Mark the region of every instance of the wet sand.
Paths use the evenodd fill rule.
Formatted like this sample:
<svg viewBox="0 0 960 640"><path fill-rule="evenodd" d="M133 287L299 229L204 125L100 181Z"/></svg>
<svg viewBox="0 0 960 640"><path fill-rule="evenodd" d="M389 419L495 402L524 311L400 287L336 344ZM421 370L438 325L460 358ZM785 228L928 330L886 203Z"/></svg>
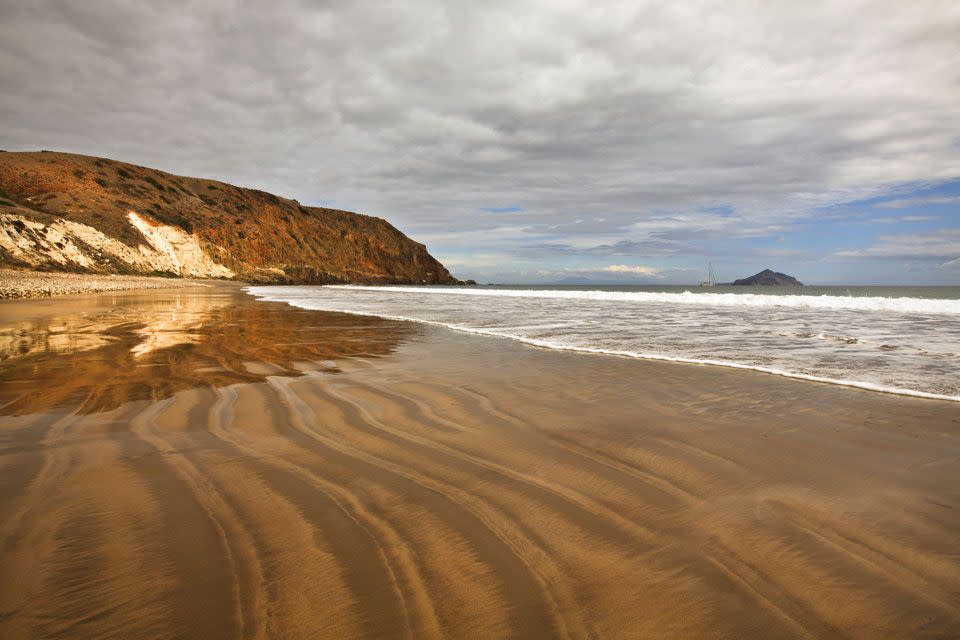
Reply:
<svg viewBox="0 0 960 640"><path fill-rule="evenodd" d="M226 282L209 288L126 292L0 303L0 638L496 638L889 638L960 637L960 407L955 403L905 398L733 370L558 352L408 323L308 311L254 300Z"/></svg>

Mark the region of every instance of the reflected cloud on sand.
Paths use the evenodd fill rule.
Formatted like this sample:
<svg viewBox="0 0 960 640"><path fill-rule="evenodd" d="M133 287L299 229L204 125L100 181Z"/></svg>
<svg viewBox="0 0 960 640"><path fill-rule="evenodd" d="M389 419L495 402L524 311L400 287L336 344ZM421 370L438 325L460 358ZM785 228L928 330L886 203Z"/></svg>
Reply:
<svg viewBox="0 0 960 640"><path fill-rule="evenodd" d="M199 291L140 292L63 302L49 314L19 313L10 306L6 318L0 319L0 415L19 415L65 409L85 413L111 410L131 401L163 399L183 389L264 381L268 375L298 376L307 370L337 371L337 361L343 358L369 358L389 354L415 327L380 319L307 312L281 304L265 304L235 290L226 289L221 292Z"/></svg>

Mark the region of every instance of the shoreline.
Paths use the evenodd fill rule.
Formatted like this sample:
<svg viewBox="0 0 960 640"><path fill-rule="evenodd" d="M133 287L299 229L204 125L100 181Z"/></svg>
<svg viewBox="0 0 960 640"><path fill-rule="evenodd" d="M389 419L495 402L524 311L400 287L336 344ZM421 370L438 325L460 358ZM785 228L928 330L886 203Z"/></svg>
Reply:
<svg viewBox="0 0 960 640"><path fill-rule="evenodd" d="M133 275L30 271L0 268L0 301L34 298L41 298L77 294L144 289L152 289L208 286L211 281L192 279Z"/></svg>
<svg viewBox="0 0 960 640"><path fill-rule="evenodd" d="M663 354L634 352L581 346L568 346L521 336L499 334L494 331L410 317L333 309L312 308L273 298L267 293L259 294L252 290L261 285L246 285L242 289L259 300L284 303L295 307L322 312L339 313L365 317L374 317L403 322L409 322L442 328L459 333L503 339L548 350L611 356L635 360L694 365L755 372L793 380L834 386L897 396L949 402L960 402L960 397L853 380L835 379L757 365L751 365L729 361L671 356Z"/></svg>
<svg viewBox="0 0 960 640"><path fill-rule="evenodd" d="M954 404L805 383L754 372L552 350L415 323L305 309L260 300L232 285L80 295L57 299L8 301L0 325L0 612L0 635L7 637L487 637L618 637L787 638L951 637L960 633L960 569L956 533L960 526L960 417Z"/></svg>

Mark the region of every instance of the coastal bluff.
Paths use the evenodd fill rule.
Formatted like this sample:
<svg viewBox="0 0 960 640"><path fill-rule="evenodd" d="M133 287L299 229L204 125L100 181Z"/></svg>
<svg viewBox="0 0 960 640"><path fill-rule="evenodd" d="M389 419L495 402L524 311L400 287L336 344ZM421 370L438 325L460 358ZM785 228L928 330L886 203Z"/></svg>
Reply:
<svg viewBox="0 0 960 640"><path fill-rule="evenodd" d="M731 285L762 286L803 286L803 283L791 276L765 268L764 270L750 277L735 280Z"/></svg>
<svg viewBox="0 0 960 640"><path fill-rule="evenodd" d="M304 206L297 201L254 189L243 188L213 180L180 176L111 159L47 151L41 152L0 152L0 267L46 271L235 279L258 283L310 284L354 283L371 284L462 284L425 248L381 218L335 209Z"/></svg>

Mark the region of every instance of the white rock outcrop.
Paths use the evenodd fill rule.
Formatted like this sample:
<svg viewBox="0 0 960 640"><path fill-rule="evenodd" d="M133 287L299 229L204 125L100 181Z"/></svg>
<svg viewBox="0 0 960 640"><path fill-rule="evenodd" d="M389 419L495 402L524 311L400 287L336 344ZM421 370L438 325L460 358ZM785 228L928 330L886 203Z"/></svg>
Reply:
<svg viewBox="0 0 960 640"><path fill-rule="evenodd" d="M178 227L163 224L150 217L130 210L126 218L143 238L144 242L133 248L87 225L59 218L47 224L13 213L0 213L0 247L17 260L33 267L58 266L74 266L87 270L96 271L112 262L125 264L133 271L145 273L168 272L183 277L212 278L229 278L235 274L232 270L214 261L201 245L198 237Z"/></svg>

